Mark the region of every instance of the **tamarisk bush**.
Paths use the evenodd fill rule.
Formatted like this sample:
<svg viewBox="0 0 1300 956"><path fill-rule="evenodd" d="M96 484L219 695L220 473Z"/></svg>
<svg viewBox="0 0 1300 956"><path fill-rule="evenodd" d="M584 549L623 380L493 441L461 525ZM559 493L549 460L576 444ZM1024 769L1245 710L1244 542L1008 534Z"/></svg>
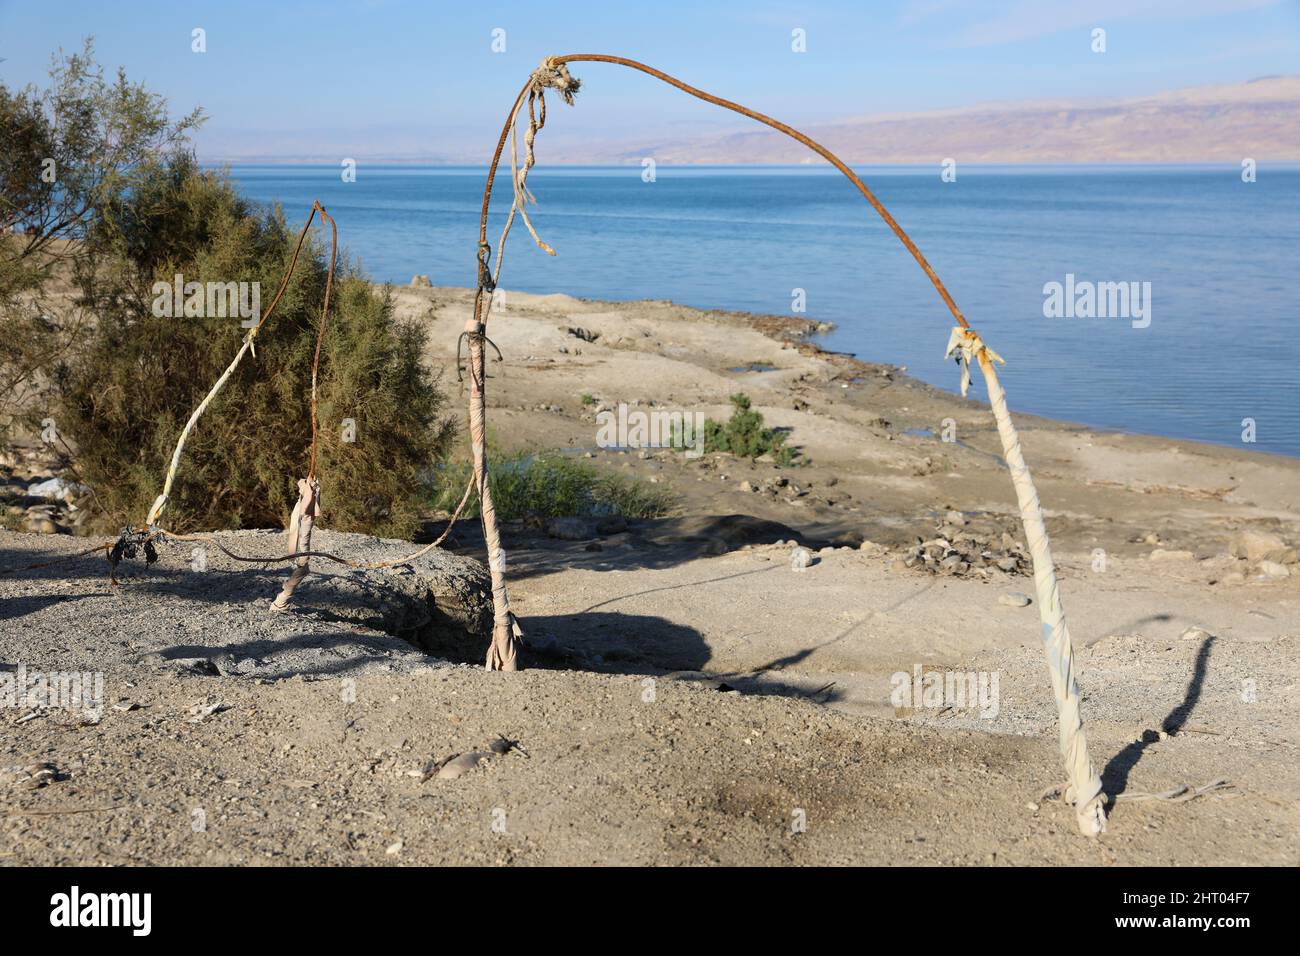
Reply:
<svg viewBox="0 0 1300 956"><path fill-rule="evenodd" d="M185 420L227 365L247 332L238 316L186 316L176 302L159 310L155 283L172 284L179 273L186 283L258 283L268 299L288 269L297 235L278 208L259 216L222 173L201 170L189 156L169 161L162 173L105 210L109 240L79 291L97 321L83 346L55 372L52 414L75 453L77 472L97 493L91 528L111 531L147 512ZM415 532L432 470L447 452L453 426L442 418L443 396L421 359L426 339L422 328L396 320L389 293L375 290L355 265L342 265L337 274L320 363L320 473L325 526L409 538ZM296 499L295 477L305 473L312 436L308 404L312 359L328 264L319 244L309 237L276 311L257 338L254 357L240 365L193 432L168 506L169 526L178 530L283 526ZM356 431L345 440L344 419L353 420Z"/></svg>

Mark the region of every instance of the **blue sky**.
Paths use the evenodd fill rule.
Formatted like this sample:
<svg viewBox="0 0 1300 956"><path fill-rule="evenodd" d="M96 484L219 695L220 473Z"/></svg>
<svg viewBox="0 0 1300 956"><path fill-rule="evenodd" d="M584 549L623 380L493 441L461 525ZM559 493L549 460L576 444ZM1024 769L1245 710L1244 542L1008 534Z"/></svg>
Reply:
<svg viewBox="0 0 1300 956"><path fill-rule="evenodd" d="M83 35L94 35L100 60L164 94L177 112L201 104L212 118L197 139L201 156L457 155L487 147L514 93L544 53L609 52L632 56L799 125L883 112L905 112L1018 99L1130 96L1201 84L1234 83L1265 75L1300 72L1300 0L1004 0L901 0L842 2L681 2L670 0L543 3L524 0L437 2L244 2L77 2L0 0L0 80L11 86L42 79L53 49L76 49ZM659 136L719 130L717 113L640 75L589 63L577 71L587 83L580 112L551 136L620 138L635 133ZM1107 53L1092 53L1089 32L1098 25L1107 29ZM806 30L807 53L791 53L791 30ZM191 29L206 30L207 53L191 52ZM505 29L506 52L491 52L493 29Z"/></svg>

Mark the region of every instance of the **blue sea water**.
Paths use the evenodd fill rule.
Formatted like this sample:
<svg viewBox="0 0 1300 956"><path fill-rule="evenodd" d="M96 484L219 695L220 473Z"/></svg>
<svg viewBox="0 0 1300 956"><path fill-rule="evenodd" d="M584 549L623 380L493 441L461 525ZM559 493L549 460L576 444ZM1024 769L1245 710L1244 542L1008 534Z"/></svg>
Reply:
<svg viewBox="0 0 1300 956"><path fill-rule="evenodd" d="M1252 184L1234 166L958 166L956 182L943 182L935 167L862 167L858 171L927 256L971 323L1008 362L1003 376L1013 409L1104 428L1185 438L1300 457L1300 379L1295 338L1300 308L1300 168L1261 166ZM807 317L836 323L821 345L900 366L927 382L955 391L959 373L942 356L953 323L945 307L914 260L852 186L829 167L659 167L655 182L643 182L641 168L537 167L528 180L540 203L530 211L540 233L559 253L554 259L537 250L522 227L512 233L501 284L506 289L606 299L666 298L690 306L789 314L796 289L804 289ZM316 197L338 221L341 242L375 280L406 284L414 274L428 274L435 285L471 286L484 169L363 166L349 184L334 166L236 166L231 175L250 200L282 203L291 222L301 222ZM1149 327L1121 318L1049 318L1044 315L1045 284L1065 281L1150 283ZM495 244L511 196L498 184L488 238ZM1256 443L1242 442L1243 419L1254 419Z"/></svg>

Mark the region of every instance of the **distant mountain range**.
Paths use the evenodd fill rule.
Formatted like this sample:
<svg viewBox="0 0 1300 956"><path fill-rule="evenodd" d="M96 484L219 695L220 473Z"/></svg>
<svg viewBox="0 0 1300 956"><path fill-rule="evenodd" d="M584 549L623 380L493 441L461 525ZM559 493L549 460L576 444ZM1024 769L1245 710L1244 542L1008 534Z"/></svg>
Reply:
<svg viewBox="0 0 1300 956"><path fill-rule="evenodd" d="M1196 87L1131 99L1087 101L1071 100L998 103L924 113L871 115L832 124L810 125L801 129L850 163L937 163L946 158L975 163L1240 162L1245 156L1264 161L1300 160L1300 76L1267 77L1236 85ZM611 164L638 162L645 157L672 164L790 164L817 160L802 145L754 123L738 128L721 116L729 131L710 136L642 142L565 144L545 147L544 162Z"/></svg>
<svg viewBox="0 0 1300 956"><path fill-rule="evenodd" d="M960 163L1170 163L1264 161L1300 161L1300 76L1272 76L1238 84L1187 88L1138 98L1085 100L1075 99L1004 102L915 113L869 115L833 123L799 125L797 116L781 115L852 164L938 163L949 157ZM749 121L718 111L718 133L632 140L566 135L559 130L538 142L540 164L638 165L646 156L667 164L794 164L820 161L796 142ZM199 152L205 161L258 162L337 162L342 154L373 163L482 164L491 145L439 136L437 151L425 147L428 131L388 130L377 139L394 144L388 149L356 150L355 138L337 130L309 137L317 149L304 149L301 134L279 129L273 136L232 133ZM353 146L330 149L326 137L353 140Z"/></svg>

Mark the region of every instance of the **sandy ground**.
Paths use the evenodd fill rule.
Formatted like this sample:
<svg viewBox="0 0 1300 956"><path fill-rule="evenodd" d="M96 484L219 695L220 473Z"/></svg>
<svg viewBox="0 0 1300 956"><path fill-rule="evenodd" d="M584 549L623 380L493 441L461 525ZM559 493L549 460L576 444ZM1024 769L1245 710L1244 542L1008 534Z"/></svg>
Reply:
<svg viewBox="0 0 1300 956"><path fill-rule="evenodd" d="M998 599L1033 587L1024 576L955 577L902 566L904 550L956 508L972 528L1017 534L1013 497L986 406L925 387L893 368L826 354L796 339L797 322L691 310L660 302L611 304L509 293L489 332L508 360L492 370L489 423L504 448L558 449L671 488L680 511L615 532L562 541L530 522L507 526L512 603L526 630L529 670L509 676L482 671L482 637L404 616L412 582L320 569L291 615L261 612L283 573L210 566L211 584L188 573L189 550L166 549L154 568L134 567L114 594L97 559L0 577L0 647L6 667L103 671L107 705L97 722L69 709L6 709L0 766L53 769L0 773L4 863L619 863L1292 864L1300 862L1300 567L1278 578L1228 554L1233 534L1252 528L1300 543L1300 463L1263 455L1017 418L1046 510L1079 659L1089 742L1108 793L1121 795L1099 840L1078 837L1070 809L1040 795L1060 782L1054 714L1035 607L1010 607ZM800 466L598 448L594 408L625 403L726 416L728 395L739 390L812 461ZM470 305L465 290L399 289L399 308L433 323L431 359L453 384L454 344ZM980 705L898 701L895 674L971 674L998 690ZM461 526L438 572L475 608L477 531ZM83 544L67 536L2 535L0 566ZM487 748L502 736L519 744L452 779L438 776L439 760ZM1133 798L1219 782L1228 783L1187 802ZM790 567L795 540L816 552L806 571ZM400 545L338 539L348 551ZM938 437L952 418L957 441Z"/></svg>

